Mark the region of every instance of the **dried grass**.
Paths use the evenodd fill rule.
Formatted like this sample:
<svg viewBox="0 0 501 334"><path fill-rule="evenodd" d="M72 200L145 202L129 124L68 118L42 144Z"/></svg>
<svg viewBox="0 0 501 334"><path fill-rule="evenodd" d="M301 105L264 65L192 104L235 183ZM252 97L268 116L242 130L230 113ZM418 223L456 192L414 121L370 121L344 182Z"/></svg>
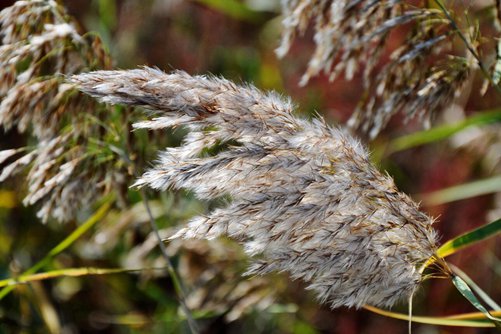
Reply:
<svg viewBox="0 0 501 334"><path fill-rule="evenodd" d="M25 204L40 204L39 217L45 222L51 217L61 221L67 221L74 218L78 211L85 208L96 199L114 189L119 189L126 180L121 157L111 149L114 141L103 139L107 136L101 124L106 123L113 111L79 94L65 82L64 76L95 69L109 69L111 61L98 37L79 34L74 20L67 15L63 7L55 1L18 1L0 12L0 30L2 44L0 48L0 83L0 125L6 130L14 129L32 136L25 148L0 152L8 160L0 176L2 181L27 168L28 194L24 200Z"/></svg>
<svg viewBox="0 0 501 334"><path fill-rule="evenodd" d="M449 19L440 9L428 8L426 4L420 2L417 6L398 0L375 1L369 0L284 0L282 3L284 28L281 45L276 52L282 58L288 51L296 34L304 34L312 20L316 47L300 84L305 85L312 77L324 72L332 81L344 72L346 79L351 80L363 67L363 80L366 91L360 104L347 125L373 139L385 128L392 116L400 112L409 120L417 117L424 126L428 127L434 115L448 107L455 94L461 90L474 64L470 56L460 58L456 56L446 57L447 53L452 52L451 40L458 34L457 27L452 25ZM401 46L391 52L389 62L376 74L375 68L384 61L380 59L386 53L386 44L389 34L394 30L404 31L410 29ZM470 47L474 47L470 40Z"/></svg>
<svg viewBox="0 0 501 334"><path fill-rule="evenodd" d="M158 129L183 126L191 130L180 147L168 148L159 155L156 167L146 173L136 182L136 186L148 186L157 190L188 189L201 199L215 199L229 194L232 202L207 214L194 218L172 238L191 238L212 239L225 234L241 242L247 254L256 257L247 273L251 275L285 271L295 279L302 279L316 292L320 301L333 307L346 306L359 307L366 304L390 306L402 298L408 298L423 278L416 268L435 253L436 243L432 222L409 197L397 191L392 179L376 170L369 161L368 154L359 142L339 129L329 127L322 120L306 121L294 116L291 102L273 93L262 93L251 85L240 86L221 78L189 75L183 72L164 73L151 68L123 71L99 71L74 76L69 80L83 91L108 103L147 107L152 119L136 124L136 128Z"/></svg>

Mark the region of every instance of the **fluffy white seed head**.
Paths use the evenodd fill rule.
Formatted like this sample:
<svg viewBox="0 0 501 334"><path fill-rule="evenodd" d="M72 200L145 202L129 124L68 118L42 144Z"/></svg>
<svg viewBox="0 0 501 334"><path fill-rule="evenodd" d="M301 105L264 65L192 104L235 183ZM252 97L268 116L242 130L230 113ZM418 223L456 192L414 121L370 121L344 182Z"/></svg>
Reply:
<svg viewBox="0 0 501 334"><path fill-rule="evenodd" d="M156 166L141 177L136 184L160 190L173 189L188 189L204 200L230 195L231 201L226 207L216 209L206 215L194 218L171 238L214 238L227 235L241 242L246 252L255 258L247 274L265 274L272 271L287 271L292 278L305 280L321 301L334 307L345 306L359 307L365 304L390 306L400 299L408 297L423 278L416 268L434 254L436 241L431 218L420 212L417 205L406 195L397 191L392 179L372 166L364 147L355 139L339 129L330 127L321 120L307 121L294 117L292 103L274 93L263 93L249 85L241 86L220 78L208 76L191 76L183 72L165 73L155 69L145 68L125 71L101 71L78 75L70 78L81 90L106 102L142 106L152 111L150 120L140 123L136 127L156 129L183 125L191 131L179 148L168 148L160 154Z"/></svg>

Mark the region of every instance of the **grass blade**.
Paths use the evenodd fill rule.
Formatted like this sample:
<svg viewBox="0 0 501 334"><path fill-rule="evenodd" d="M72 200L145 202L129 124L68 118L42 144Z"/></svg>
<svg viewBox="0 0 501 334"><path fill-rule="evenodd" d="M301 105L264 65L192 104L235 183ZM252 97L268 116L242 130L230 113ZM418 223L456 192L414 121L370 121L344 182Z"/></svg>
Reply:
<svg viewBox="0 0 501 334"><path fill-rule="evenodd" d="M228 16L238 20L245 21L253 23L261 21L261 15L257 12L250 9L243 3L235 0L195 0L201 3L222 13Z"/></svg>
<svg viewBox="0 0 501 334"><path fill-rule="evenodd" d="M469 127L494 123L501 122L501 110L497 109L496 110L478 113L459 122L435 127L429 130L422 131L394 139L389 145L388 152L391 153L438 141L445 139Z"/></svg>
<svg viewBox="0 0 501 334"><path fill-rule="evenodd" d="M455 266L451 264L449 264L450 268L452 268L455 274L463 279L470 288L485 302L488 306L494 310L500 310L501 312L501 306L500 306L484 291L465 273L462 270Z"/></svg>
<svg viewBox="0 0 501 334"><path fill-rule="evenodd" d="M483 313L485 317L491 320L497 329L501 329L501 318L497 318L492 315L481 303L474 294L470 288L463 279L456 275L451 278L453 283L461 294L476 308Z"/></svg>
<svg viewBox="0 0 501 334"><path fill-rule="evenodd" d="M488 238L495 236L501 232L501 219L497 220L470 231L444 243L437 251L437 255L442 258L450 255L456 253L456 252Z"/></svg>
<svg viewBox="0 0 501 334"><path fill-rule="evenodd" d="M40 269L46 265L57 255L66 249L91 228L98 222L101 221L108 212L113 202L114 198L109 198L88 220L81 225L67 237L61 242L57 245L42 259L30 268L24 272L21 276L30 275L36 273ZM5 286L0 292L0 300L13 290L14 286L10 285L11 286Z"/></svg>
<svg viewBox="0 0 501 334"><path fill-rule="evenodd" d="M437 205L459 200L461 200L478 196L497 192L501 191L501 176L498 175L493 177L481 180L466 183L446 188L437 191L417 196L421 198L426 205Z"/></svg>
<svg viewBox="0 0 501 334"><path fill-rule="evenodd" d="M165 270L165 267L157 268L143 268L135 269L113 268L101 268L88 267L84 268L68 268L59 270L55 270L28 275L22 275L18 277L0 280L0 287L11 286L49 279L64 277L77 277L95 275L104 275L124 273L130 273L139 272L147 270Z"/></svg>
<svg viewBox="0 0 501 334"><path fill-rule="evenodd" d="M487 327L496 327L493 323L485 321L485 317L483 313L470 313L466 314L462 314L453 316L442 317L412 316L412 321L414 322L426 324L446 326L467 327L474 327L478 328ZM396 319L408 321L409 319L409 315L401 313L392 312L368 305L364 305L364 309L377 314ZM497 311L491 313L500 316L501 312Z"/></svg>

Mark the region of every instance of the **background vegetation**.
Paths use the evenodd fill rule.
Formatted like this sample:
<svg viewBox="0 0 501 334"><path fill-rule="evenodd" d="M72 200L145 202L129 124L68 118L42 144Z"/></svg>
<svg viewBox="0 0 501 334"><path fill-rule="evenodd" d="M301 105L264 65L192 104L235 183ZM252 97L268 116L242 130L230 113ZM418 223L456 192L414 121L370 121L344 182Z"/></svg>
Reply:
<svg viewBox="0 0 501 334"><path fill-rule="evenodd" d="M45 259L43 272L90 267L87 272L65 272L66 276L18 285L0 301L0 332L53 333L170 333L189 332L175 292L149 224L149 218L136 191L128 190L125 195L131 204L129 209L112 208L108 214L99 216L98 205L65 224L50 220L45 224L40 223L34 208L21 205L27 190L22 187L22 176L0 184L0 271L4 278L17 276L52 252L53 256ZM74 0L63 2L68 11L81 25L81 31L98 31L118 68L132 68L143 64L167 70L182 69L192 74L213 73L239 82L248 81L263 89L273 89L293 97L308 118L318 111L332 124L345 122L356 107L363 90L363 76L356 76L351 82L341 78L332 83L324 76L314 77L304 88L298 85L314 46L310 31L296 41L284 61L278 60L274 52L279 43L281 27L278 0L221 1L131 0ZM400 189L422 200L425 211L438 218L436 228L444 241L499 218L501 182L499 178L501 151L499 144L500 98L493 88L481 96L482 75L477 73L462 89L452 108L436 119L434 131L403 135L421 129L417 121L403 126L400 119L394 119L376 140L369 143L374 161L394 177ZM301 283L280 274L250 280L239 275L246 269L246 259L240 248L228 240L214 242L171 242L165 246L190 293L187 302L205 333L405 333L408 323L361 310L333 309L318 305ZM490 238L450 257L450 261L465 272L495 300L501 300L501 247L497 238ZM448 280L429 280L415 296L414 314L441 316L475 311ZM175 226L217 204L200 202L187 193L149 194L152 213L164 236ZM179 142L183 131L166 132L164 137L153 139L151 134L139 131L134 135L143 155L137 157L138 166L148 166L158 149ZM493 329L438 327L430 325L415 325L414 333L490 333ZM0 149L6 149L28 141L24 135L12 130L1 132ZM59 252L53 248L73 233L79 226L89 228ZM96 268L141 268L135 273L120 272L103 275ZM479 1L471 10L480 16L486 6ZM397 32L389 38L396 43L401 36ZM406 314L405 304L395 309ZM87 220L97 211L97 220ZM488 180L481 183L470 183L477 180ZM469 184L458 188L448 187Z"/></svg>

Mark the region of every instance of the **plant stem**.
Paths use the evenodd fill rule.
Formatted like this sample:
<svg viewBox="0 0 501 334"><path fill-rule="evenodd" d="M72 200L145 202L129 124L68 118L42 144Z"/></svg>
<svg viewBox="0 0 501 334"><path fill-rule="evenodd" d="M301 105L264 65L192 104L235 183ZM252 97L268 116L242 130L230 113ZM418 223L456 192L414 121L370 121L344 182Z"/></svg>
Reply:
<svg viewBox="0 0 501 334"><path fill-rule="evenodd" d="M106 215L110 209L114 199L114 197L109 197L104 203L90 218L56 246L43 258L30 268L23 272L20 277L33 274L51 262L53 258L59 254L71 245ZM5 286L0 292L0 301L15 288L14 284L9 286Z"/></svg>
<svg viewBox="0 0 501 334"><path fill-rule="evenodd" d="M182 310L185 315L190 329L193 334L199 333L198 327L185 301L186 297L185 289L180 278L174 268L172 264L162 239L160 236L159 231L149 205L145 191L142 188L140 192L142 200L148 215L151 228L154 235L156 236L160 250L167 264L167 269L173 283L177 298Z"/></svg>

